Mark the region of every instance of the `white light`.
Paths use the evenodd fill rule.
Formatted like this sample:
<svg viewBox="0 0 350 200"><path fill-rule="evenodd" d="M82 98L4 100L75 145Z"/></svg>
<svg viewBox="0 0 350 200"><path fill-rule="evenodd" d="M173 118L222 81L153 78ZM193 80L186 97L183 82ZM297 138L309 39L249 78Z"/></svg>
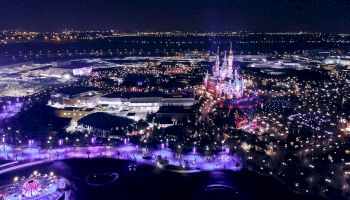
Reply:
<svg viewBox="0 0 350 200"><path fill-rule="evenodd" d="M71 78L70 74L64 74L63 77L63 79L68 80L72 79Z"/></svg>

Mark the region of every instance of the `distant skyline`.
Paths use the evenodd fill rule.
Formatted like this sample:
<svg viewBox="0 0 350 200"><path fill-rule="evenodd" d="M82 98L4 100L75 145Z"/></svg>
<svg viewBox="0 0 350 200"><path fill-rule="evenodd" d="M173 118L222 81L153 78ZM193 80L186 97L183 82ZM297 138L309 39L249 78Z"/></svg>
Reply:
<svg viewBox="0 0 350 200"><path fill-rule="evenodd" d="M272 32L299 31L345 33L350 33L350 1L346 0L215 0L108 0L0 0L0 29L16 29L26 31L55 31L67 29L82 30L106 30L135 31L250 31Z"/></svg>

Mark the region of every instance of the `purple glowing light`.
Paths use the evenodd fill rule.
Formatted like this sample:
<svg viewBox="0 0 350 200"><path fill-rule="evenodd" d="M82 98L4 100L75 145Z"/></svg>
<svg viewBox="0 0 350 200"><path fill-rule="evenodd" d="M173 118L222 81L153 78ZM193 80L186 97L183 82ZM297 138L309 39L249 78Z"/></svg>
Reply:
<svg viewBox="0 0 350 200"><path fill-rule="evenodd" d="M34 140L28 140L28 145L30 146L34 144Z"/></svg>
<svg viewBox="0 0 350 200"><path fill-rule="evenodd" d="M23 105L23 103L18 102L14 103L8 102L10 104L6 106L4 105L2 106L2 110L0 110L0 119L5 119L10 118L16 115L21 109Z"/></svg>

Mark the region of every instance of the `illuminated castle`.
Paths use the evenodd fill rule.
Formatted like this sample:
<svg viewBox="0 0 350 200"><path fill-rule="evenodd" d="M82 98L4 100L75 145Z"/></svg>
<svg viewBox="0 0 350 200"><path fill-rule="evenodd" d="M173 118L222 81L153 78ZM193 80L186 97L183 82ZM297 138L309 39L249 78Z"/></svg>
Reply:
<svg viewBox="0 0 350 200"><path fill-rule="evenodd" d="M244 81L239 66L233 66L233 57L232 44L231 42L228 59L226 55L226 51L220 67L219 47L216 57L215 63L212 69L212 74L207 73L204 80L204 83L207 90L212 93L219 97L223 97L227 99L238 99L243 97L244 85Z"/></svg>

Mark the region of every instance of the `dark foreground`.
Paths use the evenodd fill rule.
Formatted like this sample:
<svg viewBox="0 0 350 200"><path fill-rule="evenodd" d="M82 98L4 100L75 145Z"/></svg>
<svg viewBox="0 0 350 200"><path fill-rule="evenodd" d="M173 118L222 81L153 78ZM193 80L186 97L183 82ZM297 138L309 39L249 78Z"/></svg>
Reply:
<svg viewBox="0 0 350 200"><path fill-rule="evenodd" d="M74 159L49 163L23 169L0 176L0 185L10 184L14 176L27 176L35 170L45 173L52 171L59 176L63 176L71 182L74 193L74 199L116 199L120 200L125 199L160 199L164 200L169 199L187 199L204 200L208 199L253 200L263 199L276 200L322 200L323 198L307 195L296 194L290 191L286 186L271 178L263 176L250 172L244 170L240 172L222 171L205 172L186 174L172 172L145 165L135 165L128 161L124 161L105 158L99 158L95 159Z"/></svg>

